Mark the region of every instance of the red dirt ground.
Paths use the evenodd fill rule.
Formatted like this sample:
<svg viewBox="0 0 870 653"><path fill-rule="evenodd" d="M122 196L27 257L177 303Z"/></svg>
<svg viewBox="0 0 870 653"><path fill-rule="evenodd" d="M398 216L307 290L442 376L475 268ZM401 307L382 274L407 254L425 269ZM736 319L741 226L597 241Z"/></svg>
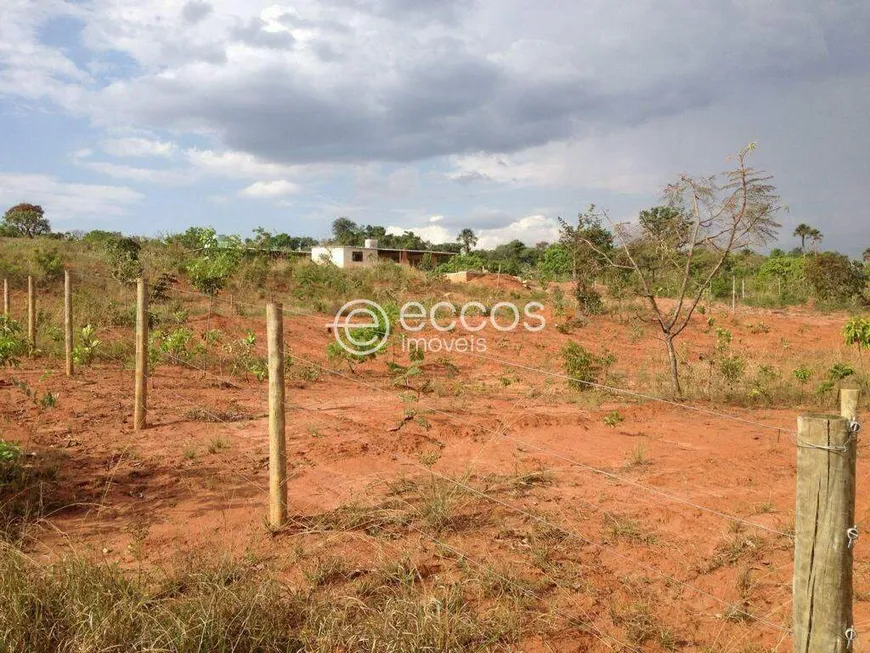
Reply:
<svg viewBox="0 0 870 653"><path fill-rule="evenodd" d="M474 511L475 526L436 536L483 564L525 559L532 533L546 522L562 532L555 556L578 571L576 586L561 589L557 605L615 639L627 637L618 614L643 601L677 636L680 650L789 650L791 544L788 538L760 527L788 532L794 517L795 445L791 431L802 408L776 409L703 406L772 427L768 428L658 402L566 391L564 380L494 362L491 358L560 372L559 350L570 338L591 349L615 352L617 370L626 373L663 359L663 348L649 323L630 339L620 321L604 316L566 336L549 327L539 334L485 332L488 356L448 355L459 372L454 376L430 354L426 364L437 391L426 393L413 406L419 419L404 420L405 405L382 363L396 352L355 369L330 367L325 358L327 316L286 315L285 328L288 353L341 372L306 381L290 372L287 422L290 511L295 520L351 502L373 503L385 494L384 481L428 476L420 454L441 452L433 471L488 492L493 476L550 469L553 481L517 493L499 493L487 511ZM60 465L59 509L40 525L34 555L48 561L73 551L126 565L158 564L197 549L253 553L277 562L291 582L297 576L294 551L300 542L317 550L339 551L364 566L379 556L407 552L435 567L443 565L432 537L416 532L389 543L358 533L326 539L294 531L273 535L264 527L268 480L266 384L234 377L228 386L226 371L160 365L150 381L149 429L136 434L131 427L132 372L109 363L83 369L71 380L64 378L56 361L32 360L0 379L0 422L4 439L20 441L26 450L53 454ZM734 346L775 362L785 342L796 352L838 351L843 316L744 309L736 321L720 310L716 321L734 331ZM558 637L525 641L522 650L611 650L607 643L568 626ZM855 625L870 628L870 558L859 544L855 565ZM707 316L698 316L683 338L688 358L697 359L710 349L711 335L705 331ZM59 396L56 409L40 410L7 381L12 375ZM250 327L264 343L262 319L220 315L210 318L209 327L240 335ZM870 518L867 458L862 447L858 465L858 521ZM226 411L229 406L250 416L244 421L212 423L192 420L190 410ZM733 603L768 623L726 615ZM614 427L604 424L604 417L616 409L625 420ZM715 510L753 522L739 529ZM761 320L770 331L755 334L745 325ZM751 590L742 595L737 581L747 577ZM662 650L658 641L649 641L642 650ZM593 467L619 477L607 477L575 463ZM37 371L47 366L59 370L47 376ZM645 490L652 487L679 500ZM204 317L191 323L205 329Z"/></svg>

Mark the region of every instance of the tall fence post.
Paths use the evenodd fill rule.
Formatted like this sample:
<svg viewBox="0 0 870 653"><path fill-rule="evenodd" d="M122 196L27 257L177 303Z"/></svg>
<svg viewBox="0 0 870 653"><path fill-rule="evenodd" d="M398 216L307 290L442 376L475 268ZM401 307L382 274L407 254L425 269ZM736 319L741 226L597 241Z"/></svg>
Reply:
<svg viewBox="0 0 870 653"><path fill-rule="evenodd" d="M267 330L269 386L269 482L270 496L269 517L271 527L277 529L285 524L287 517L287 484L285 426L285 400L283 334L283 308L282 303L267 303Z"/></svg>
<svg viewBox="0 0 870 653"><path fill-rule="evenodd" d="M32 276L28 276L28 298L27 302L28 310L28 340L32 349L36 350L36 301L34 280Z"/></svg>
<svg viewBox="0 0 870 653"><path fill-rule="evenodd" d="M3 283L3 311L5 316L9 317L10 313L10 305L9 290L8 279L4 278Z"/></svg>
<svg viewBox="0 0 870 653"><path fill-rule="evenodd" d="M736 276L732 275L732 313L736 313L737 296L736 287Z"/></svg>
<svg viewBox="0 0 870 653"><path fill-rule="evenodd" d="M73 326L71 276L69 271L65 269L64 278L64 316L66 375L71 377L74 373L73 356Z"/></svg>
<svg viewBox="0 0 870 653"><path fill-rule="evenodd" d="M795 550L793 596L793 633L795 653L811 653L817 651L844 653L850 650L854 634L852 627L852 567L854 542L856 437L851 427L852 421L843 417L823 415L810 415L798 417L797 483L795 525ZM845 390L841 395L842 409L856 410L857 395Z"/></svg>
<svg viewBox="0 0 870 653"><path fill-rule="evenodd" d="M147 419L147 386L148 364L148 306L147 281L143 278L139 278L137 282L136 346L135 359L135 383L134 416L134 431L142 430L146 427Z"/></svg>

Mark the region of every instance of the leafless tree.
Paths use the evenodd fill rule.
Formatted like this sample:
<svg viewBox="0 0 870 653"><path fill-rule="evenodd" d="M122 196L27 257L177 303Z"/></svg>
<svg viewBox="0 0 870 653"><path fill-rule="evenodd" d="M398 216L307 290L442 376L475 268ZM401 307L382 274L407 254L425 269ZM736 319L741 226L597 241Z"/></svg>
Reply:
<svg viewBox="0 0 870 653"><path fill-rule="evenodd" d="M618 245L613 251L605 251L590 240L585 241L586 245L613 267L631 271L638 282L640 295L646 299L653 320L661 329L668 353L673 390L677 398L682 396L675 340L687 327L699 303L731 252L755 245L762 245L774 239L779 225L773 217L783 208L769 175L748 166L746 160L756 146L752 143L736 154L734 169L712 177L694 177L685 175L665 189L665 198L669 207L673 209L674 225L672 229L659 227L655 229L611 223ZM649 256L641 257L639 253L653 251L676 272L677 288L675 297L664 303L651 279L654 272L648 262Z"/></svg>

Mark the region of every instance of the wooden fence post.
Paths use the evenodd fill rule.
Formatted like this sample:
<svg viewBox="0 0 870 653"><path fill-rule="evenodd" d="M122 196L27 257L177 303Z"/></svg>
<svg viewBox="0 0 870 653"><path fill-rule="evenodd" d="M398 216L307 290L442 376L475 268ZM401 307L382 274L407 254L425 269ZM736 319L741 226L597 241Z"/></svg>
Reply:
<svg viewBox="0 0 870 653"><path fill-rule="evenodd" d="M737 294L736 289L736 276L732 275L732 313L736 313Z"/></svg>
<svg viewBox="0 0 870 653"><path fill-rule="evenodd" d="M36 301L34 280L32 276L28 276L28 298L27 302L28 306L28 339L31 347L34 351L36 348Z"/></svg>
<svg viewBox="0 0 870 653"><path fill-rule="evenodd" d="M64 275L64 316L65 340L66 376L72 376L74 372L73 357L73 326L71 276L69 271L65 270Z"/></svg>
<svg viewBox="0 0 870 653"><path fill-rule="evenodd" d="M856 439L850 427L850 420L837 416L811 415L798 417L797 483L795 525L795 550L793 596L793 633L795 653L811 653L817 651L844 653L850 650L854 632L852 628L852 569L854 537Z"/></svg>
<svg viewBox="0 0 870 653"><path fill-rule="evenodd" d="M3 310L5 316L9 317L10 313L10 303L9 292L8 279L4 278L3 283Z"/></svg>
<svg viewBox="0 0 870 653"><path fill-rule="evenodd" d="M135 359L135 383L134 416L134 431L142 430L146 427L147 419L147 386L148 364L148 306L147 283L144 278L139 278L137 282L136 346Z"/></svg>
<svg viewBox="0 0 870 653"><path fill-rule="evenodd" d="M270 505L269 516L271 528L279 529L285 524L287 517L287 484L285 426L285 397L283 335L283 307L281 303L268 303L267 310L268 370L269 374L269 473Z"/></svg>

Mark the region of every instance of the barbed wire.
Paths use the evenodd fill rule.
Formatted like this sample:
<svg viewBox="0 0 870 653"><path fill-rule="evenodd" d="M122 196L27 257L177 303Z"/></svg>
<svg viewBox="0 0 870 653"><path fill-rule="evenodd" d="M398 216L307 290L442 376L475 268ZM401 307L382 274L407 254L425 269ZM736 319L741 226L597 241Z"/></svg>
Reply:
<svg viewBox="0 0 870 653"><path fill-rule="evenodd" d="M561 459L578 467L659 495L721 517L762 529L781 535L788 536L787 534L741 518L693 503L665 492L578 461L559 453L505 434L505 438ZM588 386L615 393L658 402L724 419L734 420L751 425L780 432L791 432L787 429L722 412L633 391L626 388L620 388L592 382L585 382ZM565 374L525 365L493 356L486 356L472 352L467 353L491 362L548 376L583 383L584 380ZM392 394L390 391L371 384L367 384L348 376L322 366L312 361L299 356L293 356L330 374L337 374L354 383ZM285 313L301 315L314 319L323 320L322 316L293 309L284 308ZM763 621L748 613L740 612L745 616L780 630L785 630L775 624ZM177 289L173 289L187 294L208 298L206 294ZM181 361L193 369L210 374L209 370ZM262 307L244 302L233 301L234 305L251 306L262 310ZM729 607L733 606L709 593L709 597ZM657 570L651 570L680 584L678 579L668 576ZM453 416L454 414L432 408L431 410ZM687 584L688 588L705 593L704 591ZM581 540L583 536L576 533L571 534ZM585 543L603 546L587 540ZM546 525L562 530L551 523ZM527 518L536 519L531 513ZM466 490L474 492L472 488L465 487ZM424 469L431 470L421 465L416 465ZM515 507L510 508L514 510L522 510ZM487 497L489 501L494 497ZM442 476L447 480L453 480Z"/></svg>
<svg viewBox="0 0 870 653"><path fill-rule="evenodd" d="M493 567L477 560L468 553L433 536L412 524L404 524L409 528L438 546L447 549L519 590L531 598L538 599L537 595L527 588L497 572ZM591 634L607 645L608 640L614 643L639 653L639 649L611 635L605 633L592 623L591 617L574 597L570 590L550 575L538 568L539 573L560 589L566 592L566 596L579 607L589 621L575 620L589 630ZM231 470L232 474L258 490L265 493L267 488L235 470ZM226 425L233 422L205 408L199 407L204 413L217 422ZM307 482L321 489L336 494L337 490L333 487L325 485L309 478ZM192 369L204 372L214 377L220 378L210 372L189 363L178 358L179 363ZM405 499L397 498L420 514L419 509ZM321 471L325 470L334 476L341 475L328 467L321 467ZM291 515L290 519L296 526L305 526ZM393 545L394 550L400 553L405 553L397 546ZM296 405L296 409L309 410L305 407ZM341 532L350 532L343 528ZM121 464L120 458L116 466ZM335 419L334 415L328 416Z"/></svg>
<svg viewBox="0 0 870 653"><path fill-rule="evenodd" d="M367 444L384 454L404 459L408 464L439 477L443 480L453 484L465 491L516 513L591 546L609 550L615 555L628 561L648 572L702 595L726 607L732 612L777 630L785 632L789 630L746 611L732 603L720 598L713 594L650 566L638 565L636 561L602 544L589 539L578 532L553 523L535 514L506 502L432 469L399 452L389 451L369 441ZM390 392L377 386L363 382L336 371L324 367L310 360L295 356L308 364L317 367L326 373L335 374L362 386L377 389L384 392Z"/></svg>

